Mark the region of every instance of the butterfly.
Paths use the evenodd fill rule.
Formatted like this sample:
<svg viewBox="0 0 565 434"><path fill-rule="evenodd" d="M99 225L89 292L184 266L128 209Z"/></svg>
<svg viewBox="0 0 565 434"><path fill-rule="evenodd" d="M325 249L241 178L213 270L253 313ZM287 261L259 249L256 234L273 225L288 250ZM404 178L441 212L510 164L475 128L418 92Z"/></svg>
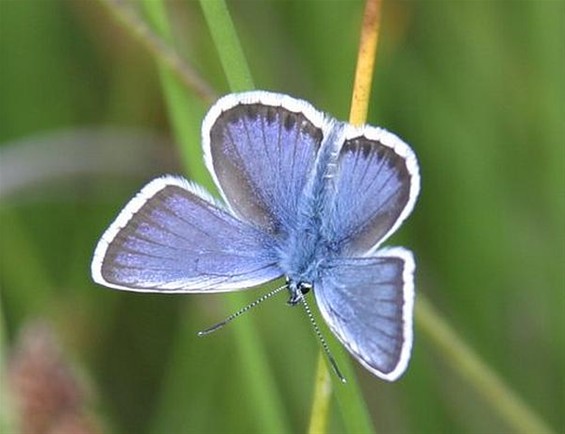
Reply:
<svg viewBox="0 0 565 434"><path fill-rule="evenodd" d="M414 152L404 141L384 129L366 125L358 127L330 117L306 102L286 95L261 91L225 95L211 107L202 124L202 138L205 163L223 199L218 201L198 185L179 177L165 176L151 181L124 208L102 236L95 250L91 268L94 282L113 288L140 292L207 293L236 291L285 277L291 306L306 300L304 294L312 290L321 315L335 336L364 367L381 379L395 381L406 369L411 352L415 262L411 251L401 247L379 248L412 212L420 189L419 167Z"/></svg>

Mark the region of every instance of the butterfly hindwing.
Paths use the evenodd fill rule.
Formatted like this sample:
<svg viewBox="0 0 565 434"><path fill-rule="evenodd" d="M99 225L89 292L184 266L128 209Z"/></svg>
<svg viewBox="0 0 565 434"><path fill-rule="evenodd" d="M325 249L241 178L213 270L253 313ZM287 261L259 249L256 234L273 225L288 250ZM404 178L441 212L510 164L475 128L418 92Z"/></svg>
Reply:
<svg viewBox="0 0 565 434"><path fill-rule="evenodd" d="M166 177L153 180L126 206L98 243L92 264L92 273L95 281L114 288L130 290L167 292L230 291L257 285L278 277L282 274L276 263L269 237L262 232L240 221L216 204L196 187L181 178Z"/></svg>
<svg viewBox="0 0 565 434"><path fill-rule="evenodd" d="M322 269L320 281L314 283L314 291L318 305L323 317L335 335L359 362L377 376L391 381L397 379L404 371L409 359L412 342L412 316L414 295L413 284L414 261L411 252L401 248L391 248L382 251L375 257L334 259Z"/></svg>

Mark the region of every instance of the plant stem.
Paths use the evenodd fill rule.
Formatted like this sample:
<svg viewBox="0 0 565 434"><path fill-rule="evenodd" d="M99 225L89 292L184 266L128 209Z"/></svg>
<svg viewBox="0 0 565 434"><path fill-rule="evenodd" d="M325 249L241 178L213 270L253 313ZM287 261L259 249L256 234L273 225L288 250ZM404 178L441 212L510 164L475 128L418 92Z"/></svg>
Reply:
<svg viewBox="0 0 565 434"><path fill-rule="evenodd" d="M237 92L254 89L253 79L235 28L228 9L224 0L200 0L201 7L204 13L205 18L220 56L220 60L230 87L232 92Z"/></svg>
<svg viewBox="0 0 565 434"><path fill-rule="evenodd" d="M204 107L201 100L189 93L160 57L156 58L162 86L171 123L183 161L184 166L193 178L207 187L211 185L208 174L200 160L191 157L200 154L200 123L204 113ZM164 4L162 0L144 0L143 4L148 17L153 27L163 39L168 42L172 39Z"/></svg>
<svg viewBox="0 0 565 434"><path fill-rule="evenodd" d="M256 411L257 421L261 432L275 433L280 432L290 432L283 406L262 346L256 330L250 318L248 320L236 323L231 327L235 330L247 384L250 389ZM254 83L235 28L225 1L221 0L201 0L200 4L219 55L222 66L232 92L254 89ZM241 294L234 294L234 303L229 305L233 311L237 310L241 305L246 304Z"/></svg>
<svg viewBox="0 0 565 434"><path fill-rule="evenodd" d="M381 7L382 3L381 0L367 0L365 7L360 41L359 46L358 57L352 96L350 115L350 123L357 125L365 123L367 118L375 64L380 27Z"/></svg>
<svg viewBox="0 0 565 434"><path fill-rule="evenodd" d="M332 386L330 376L324 359L324 355L321 351L318 358L318 363L313 400L312 405L310 423L308 431L308 434L319 434L327 432L329 406L332 393Z"/></svg>
<svg viewBox="0 0 565 434"><path fill-rule="evenodd" d="M365 123L368 111L378 38L381 4L381 0L366 0L361 31L355 78L353 88L350 115L350 122L357 125ZM347 378L348 384L344 387L339 387L336 392L346 426L350 432L375 432L359 387L353 376L353 370L348 367L349 374ZM331 395L331 380L324 359L324 354L320 352L317 372L314 398L309 433L326 433L329 402ZM341 357L340 364L344 363Z"/></svg>
<svg viewBox="0 0 565 434"><path fill-rule="evenodd" d="M465 344L439 315L424 295L419 294L416 305L416 320L421 328L448 358L453 369L457 371L470 382L496 410L517 432L530 433L547 433L552 432L539 417ZM367 114L375 56L370 54L376 51L379 32L380 10L380 0L368 0L366 5L365 16L357 66L350 118L350 122L354 124L361 124L365 122Z"/></svg>
<svg viewBox="0 0 565 434"><path fill-rule="evenodd" d="M210 103L217 99L217 94L208 83L195 69L192 65L180 56L176 50L150 28L142 19L132 6L126 2L118 0L98 0L122 26L126 30L140 43L150 52L153 57L168 68L183 84L205 102Z"/></svg>
<svg viewBox="0 0 565 434"><path fill-rule="evenodd" d="M423 294L418 294L416 306L415 318L419 327L433 342L444 356L453 369L461 375L471 386L475 388L492 407L516 432L526 434L531 433L544 434L553 432L520 398L495 372L490 369L468 345L464 342L441 316Z"/></svg>

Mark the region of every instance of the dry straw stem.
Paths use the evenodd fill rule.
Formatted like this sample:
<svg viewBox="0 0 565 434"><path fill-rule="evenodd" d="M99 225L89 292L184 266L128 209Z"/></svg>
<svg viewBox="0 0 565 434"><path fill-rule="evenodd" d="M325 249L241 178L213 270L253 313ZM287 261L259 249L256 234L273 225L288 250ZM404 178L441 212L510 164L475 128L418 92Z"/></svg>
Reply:
<svg viewBox="0 0 565 434"><path fill-rule="evenodd" d="M190 65L188 61L182 58L176 50L150 28L141 18L133 6L122 0L98 0L110 13L116 21L138 41L141 45L145 47L153 57L168 68L183 84L205 102L209 104L216 100L218 95L201 75Z"/></svg>
<svg viewBox="0 0 565 434"><path fill-rule="evenodd" d="M366 122L371 92L380 26L382 0L366 0L361 31L355 77L353 88L349 121L353 124L360 125ZM321 351L319 358L309 430L309 434L323 434L327 432L327 421L329 413L329 404L332 392L332 386L331 379L324 361L324 355ZM354 396L357 403L352 406L349 398L342 393L337 393L346 425L350 431L363 432L374 432L369 415L361 396L361 392L351 378L346 378L350 384L344 386L350 389L355 388ZM358 423L354 426L347 422L354 420Z"/></svg>
<svg viewBox="0 0 565 434"><path fill-rule="evenodd" d="M369 104L377 50L380 27L381 11L382 0L367 0L364 12L355 78L353 89L349 122L355 125L360 125L366 122Z"/></svg>
<svg viewBox="0 0 565 434"><path fill-rule="evenodd" d="M416 306L416 320L420 328L446 357L452 368L470 383L503 419L519 433L552 433L551 429L544 423L496 373L489 368L440 316L423 294L419 294ZM360 125L366 122L372 84L380 25L381 11L381 0L368 0L365 7L350 114L350 123ZM329 400L331 394L324 391L331 386L328 374L318 371L315 404L319 407L312 412L310 434L325 433L327 424L320 422L321 416L316 413L327 412L328 406L324 399ZM320 363L319 370L327 370L326 366Z"/></svg>

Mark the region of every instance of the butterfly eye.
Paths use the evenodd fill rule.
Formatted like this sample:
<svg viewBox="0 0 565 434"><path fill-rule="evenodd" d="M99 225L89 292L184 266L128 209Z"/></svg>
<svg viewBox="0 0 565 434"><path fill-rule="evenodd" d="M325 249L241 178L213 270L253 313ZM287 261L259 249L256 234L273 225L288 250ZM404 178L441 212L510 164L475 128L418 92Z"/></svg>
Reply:
<svg viewBox="0 0 565 434"><path fill-rule="evenodd" d="M312 284L305 282L300 282L298 286L298 288L303 295L307 294L312 288Z"/></svg>

